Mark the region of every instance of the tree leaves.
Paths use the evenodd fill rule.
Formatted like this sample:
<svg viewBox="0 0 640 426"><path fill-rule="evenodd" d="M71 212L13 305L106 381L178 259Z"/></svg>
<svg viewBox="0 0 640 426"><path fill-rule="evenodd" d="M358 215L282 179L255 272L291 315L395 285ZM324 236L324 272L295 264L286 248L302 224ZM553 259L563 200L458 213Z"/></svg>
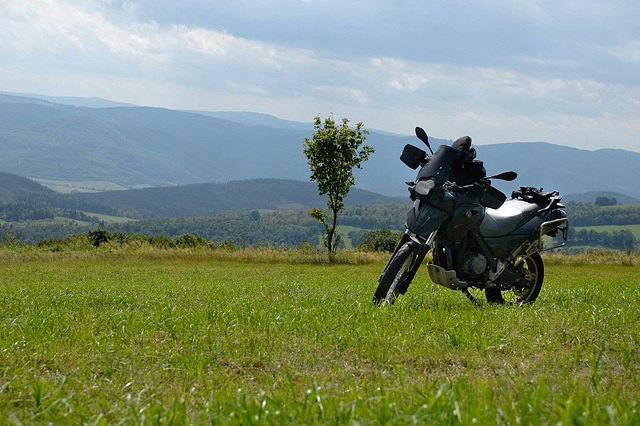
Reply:
<svg viewBox="0 0 640 426"><path fill-rule="evenodd" d="M328 216L318 209L312 209L311 215L326 226L325 245L330 253L335 253L337 246L337 236L335 232L338 222L338 214L344 207L344 199L355 182L353 172L354 168L361 169L361 163L367 160L370 154L375 150L371 147L363 144L369 131L362 129L362 123L358 123L355 128L349 128L349 119L343 118L341 126L337 126L331 114L323 123L319 116L314 118L314 128L315 132L311 140L305 138L303 148L311 170L310 180L317 182L320 195L328 195L327 206L331 213L331 222L327 223Z"/></svg>

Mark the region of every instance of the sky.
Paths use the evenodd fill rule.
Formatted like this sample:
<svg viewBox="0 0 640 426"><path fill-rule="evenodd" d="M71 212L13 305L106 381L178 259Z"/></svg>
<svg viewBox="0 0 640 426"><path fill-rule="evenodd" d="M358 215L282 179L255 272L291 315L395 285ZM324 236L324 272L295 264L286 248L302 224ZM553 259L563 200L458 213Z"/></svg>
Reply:
<svg viewBox="0 0 640 426"><path fill-rule="evenodd" d="M640 3L636 0L270 0L0 0L0 91L62 96L95 97L140 105L192 110L260 112L295 121L310 122L317 116L363 122L365 127L403 134L412 134L415 126L422 126L430 136L450 140L469 134L477 144L542 141L585 149L617 148L640 152Z"/></svg>

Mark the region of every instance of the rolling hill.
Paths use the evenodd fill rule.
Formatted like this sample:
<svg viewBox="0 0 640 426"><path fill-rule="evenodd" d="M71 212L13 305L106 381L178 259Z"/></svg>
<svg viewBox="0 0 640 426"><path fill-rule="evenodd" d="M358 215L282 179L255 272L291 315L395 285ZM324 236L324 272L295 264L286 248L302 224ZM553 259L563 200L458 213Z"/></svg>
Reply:
<svg viewBox="0 0 640 426"><path fill-rule="evenodd" d="M22 196L36 194L52 194L53 191L29 179L13 174L2 172L0 172L0 202L6 202L13 201Z"/></svg>
<svg viewBox="0 0 640 426"><path fill-rule="evenodd" d="M303 210L315 207L324 208L327 199L318 195L316 183L276 179L258 179L216 183L197 184L169 187L158 187L117 191L107 191L99 193L71 194L57 193L34 181L14 174L0 172L0 203L18 202L31 206L81 210L87 212L135 218L148 217L182 217L211 216L223 213L247 213L255 210L266 211ZM349 206L368 206L391 203L409 203L402 197L390 197L353 187L344 203Z"/></svg>

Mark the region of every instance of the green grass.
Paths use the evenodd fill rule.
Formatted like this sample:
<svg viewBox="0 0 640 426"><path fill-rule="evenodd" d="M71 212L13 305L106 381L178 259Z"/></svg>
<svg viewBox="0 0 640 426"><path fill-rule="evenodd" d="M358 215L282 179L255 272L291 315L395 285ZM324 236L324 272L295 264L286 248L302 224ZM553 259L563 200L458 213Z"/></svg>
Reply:
<svg viewBox="0 0 640 426"><path fill-rule="evenodd" d="M353 244L351 240L348 235L350 231L360 231L365 229L353 226L341 225L337 227L337 232L339 233L344 244L345 249L350 250L354 248Z"/></svg>
<svg viewBox="0 0 640 426"><path fill-rule="evenodd" d="M635 258L609 265L610 258L547 258L547 277L538 301L531 307L475 306L460 294L431 284L423 270L397 305L381 310L370 303L383 262L379 256L372 263L313 264L279 261L289 256L281 253L264 258L238 253L106 249L87 253L5 252L0 255L0 423L122 423L346 424L357 423L492 424L638 424L640 420L640 266Z"/></svg>

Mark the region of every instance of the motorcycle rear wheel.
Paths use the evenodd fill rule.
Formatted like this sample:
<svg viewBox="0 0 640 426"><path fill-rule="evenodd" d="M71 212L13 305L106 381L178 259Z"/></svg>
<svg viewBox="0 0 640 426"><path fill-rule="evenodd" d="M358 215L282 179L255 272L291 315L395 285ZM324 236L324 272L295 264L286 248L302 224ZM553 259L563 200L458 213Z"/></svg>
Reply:
<svg viewBox="0 0 640 426"><path fill-rule="evenodd" d="M511 304L515 304L520 305L533 303L537 298L540 292L544 278L544 267L542 259L539 253L535 253L529 256L517 258L516 262L521 261L525 262L526 273L525 278L533 284L528 288L516 288L515 286L508 290L502 291L498 288L488 288L484 290L488 303Z"/></svg>
<svg viewBox="0 0 640 426"><path fill-rule="evenodd" d="M411 266L417 257L417 253L413 246L409 243L405 243L395 254L390 261L385 271L379 280L379 284L373 298L374 303L378 305L385 306L394 303L399 293L400 285Z"/></svg>

